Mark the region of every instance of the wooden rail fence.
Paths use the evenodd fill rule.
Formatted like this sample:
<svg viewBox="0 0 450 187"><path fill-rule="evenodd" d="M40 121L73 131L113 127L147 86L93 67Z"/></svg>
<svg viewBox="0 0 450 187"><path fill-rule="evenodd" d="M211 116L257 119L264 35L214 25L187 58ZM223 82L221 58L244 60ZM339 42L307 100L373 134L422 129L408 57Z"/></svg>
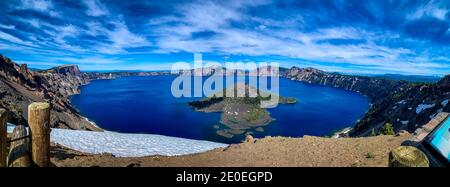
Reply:
<svg viewBox="0 0 450 187"><path fill-rule="evenodd" d="M7 126L8 112L4 109L0 109L0 167L28 167L32 166L39 167L46 167L50 166L50 106L48 103L40 102L30 103L28 107L28 122L29 130L25 126L19 125L14 128L11 139L8 142L7 131ZM7 151L7 146L10 142L9 151Z"/></svg>

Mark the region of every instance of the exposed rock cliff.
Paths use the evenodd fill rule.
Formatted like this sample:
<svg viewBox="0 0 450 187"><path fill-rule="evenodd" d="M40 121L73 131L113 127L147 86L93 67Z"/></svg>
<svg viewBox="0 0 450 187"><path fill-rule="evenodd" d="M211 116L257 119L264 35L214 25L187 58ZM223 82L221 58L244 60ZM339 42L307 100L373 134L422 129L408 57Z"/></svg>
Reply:
<svg viewBox="0 0 450 187"><path fill-rule="evenodd" d="M171 75L170 71L163 71L143 72L131 72L120 71L116 72L92 72L82 73L84 77L85 75L89 80L108 79L114 79L119 77L132 76L150 76L167 75Z"/></svg>
<svg viewBox="0 0 450 187"><path fill-rule="evenodd" d="M446 88L450 87L450 75L448 75L446 76L439 81L438 84L439 85L443 87L447 87Z"/></svg>
<svg viewBox="0 0 450 187"><path fill-rule="evenodd" d="M372 128L377 132L386 123L392 123L395 131L406 130L410 132L413 132L424 125L436 115L440 112L450 112L450 105L448 104L450 96L450 87L446 87L439 84L410 84L404 86L401 92L394 93L383 99L373 104L371 108L357 124L351 133L354 136L367 136Z"/></svg>
<svg viewBox="0 0 450 187"><path fill-rule="evenodd" d="M0 107L8 109L9 113L9 121L18 124L27 125L26 119L27 117L27 107L31 102L40 101L45 101L51 103L51 123L52 127L76 129L99 130L93 125L78 113L71 105L69 100L69 96L80 92L79 86L88 83L89 79L83 74L79 70L77 66L63 66L40 72L33 72L28 69L26 65L19 65L15 63L8 58L0 54Z"/></svg>
<svg viewBox="0 0 450 187"><path fill-rule="evenodd" d="M81 72L78 67L79 66L73 65L61 65L63 66L59 66L46 70L40 72L45 73L50 73L66 75L74 75L76 76L81 74Z"/></svg>
<svg viewBox="0 0 450 187"><path fill-rule="evenodd" d="M174 74L188 75L203 76L209 76L213 75L222 76L279 76L283 74L285 74L288 69L279 67L275 68L271 66L265 66L250 70L246 69L247 70L241 69L227 69L226 67L218 66L209 66L211 67L207 67L185 70L181 70L177 71L176 70Z"/></svg>
<svg viewBox="0 0 450 187"><path fill-rule="evenodd" d="M358 76L343 75L335 73L330 73L316 69L312 68L303 68L293 67L285 73L285 77L294 80L323 85L334 87L341 88L352 91L360 92L360 93L369 97L372 101L376 101L389 95L395 92L400 92L403 86L407 85L407 82L403 81L394 81L390 80Z"/></svg>
<svg viewBox="0 0 450 187"><path fill-rule="evenodd" d="M343 75L335 73L330 73L312 68L301 68L293 67L283 75L288 78L294 80L340 88L348 90L355 91L367 96L371 99L372 106L362 119L358 121L353 129L350 133L353 136L368 136L373 128L376 133L386 123L392 123L395 131L405 130L412 132L426 123L437 113L443 111L450 111L448 103L450 97L449 74L436 84L424 83L409 83L405 81L396 81L379 78L359 76Z"/></svg>

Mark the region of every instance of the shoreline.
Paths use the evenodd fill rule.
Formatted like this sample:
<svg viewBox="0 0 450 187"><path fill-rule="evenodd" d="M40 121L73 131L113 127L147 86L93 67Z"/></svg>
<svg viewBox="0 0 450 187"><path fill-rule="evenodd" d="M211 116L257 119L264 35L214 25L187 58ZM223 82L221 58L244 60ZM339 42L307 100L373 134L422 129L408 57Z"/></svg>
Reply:
<svg viewBox="0 0 450 187"><path fill-rule="evenodd" d="M81 116L81 117L90 123L90 124L98 129L102 130L100 131L105 131L105 129L104 129L99 126L93 121L86 117L82 115Z"/></svg>

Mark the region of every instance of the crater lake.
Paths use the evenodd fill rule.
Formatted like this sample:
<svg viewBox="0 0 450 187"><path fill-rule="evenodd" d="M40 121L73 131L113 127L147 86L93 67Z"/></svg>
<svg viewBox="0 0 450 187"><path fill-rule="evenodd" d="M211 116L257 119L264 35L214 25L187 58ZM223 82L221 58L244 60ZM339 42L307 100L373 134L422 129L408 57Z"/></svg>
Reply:
<svg viewBox="0 0 450 187"><path fill-rule="evenodd" d="M100 80L94 80L89 84L81 87L81 94L72 96L71 101L81 114L93 121L100 127L106 130L127 133L141 133L156 134L193 139L229 143L236 143L242 141L246 134L236 135L231 138L220 136L216 132L224 127L220 122L220 113L211 113L197 112L187 104L200 98L196 97L186 98L175 98L171 92L171 85L176 76L168 75L160 75L158 76L126 77L120 77L116 79ZM279 105L275 108L268 109L269 114L276 120L263 127L263 131L249 131L254 137L279 136L300 137L304 135L322 136L329 135L338 130L348 127L352 127L358 119L362 117L369 107L369 99L358 93L336 88L293 81L285 78L279 78L279 95L296 99L298 103L286 105Z"/></svg>

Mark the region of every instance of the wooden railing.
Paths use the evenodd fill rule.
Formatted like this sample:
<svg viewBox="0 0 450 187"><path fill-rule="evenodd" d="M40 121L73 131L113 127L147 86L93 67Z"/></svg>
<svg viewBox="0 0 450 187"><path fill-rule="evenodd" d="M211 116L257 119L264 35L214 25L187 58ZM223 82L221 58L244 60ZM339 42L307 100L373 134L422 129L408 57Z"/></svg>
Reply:
<svg viewBox="0 0 450 187"><path fill-rule="evenodd" d="M14 128L11 139L8 142L7 133L7 125L8 113L5 109L0 109L0 167L28 167L32 166L39 167L46 167L50 166L50 107L48 103L38 102L28 105L28 119L29 131L26 127L19 125ZM10 142L9 150L7 153L7 146Z"/></svg>

